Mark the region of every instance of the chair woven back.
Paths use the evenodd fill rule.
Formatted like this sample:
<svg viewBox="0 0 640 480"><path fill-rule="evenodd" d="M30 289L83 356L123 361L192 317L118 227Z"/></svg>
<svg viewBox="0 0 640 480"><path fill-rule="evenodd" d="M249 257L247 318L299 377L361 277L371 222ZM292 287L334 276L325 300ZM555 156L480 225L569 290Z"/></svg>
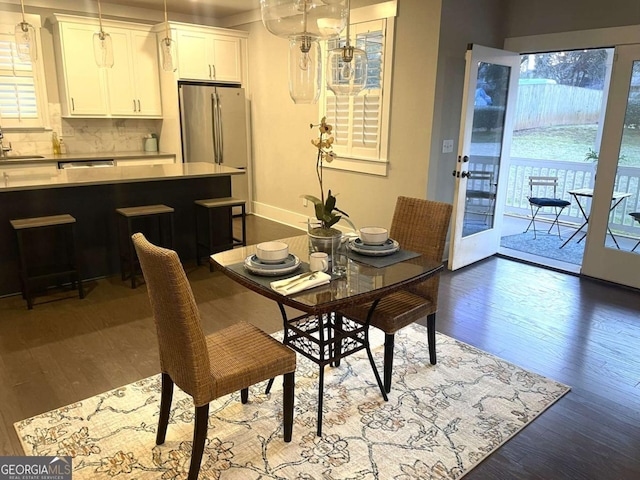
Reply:
<svg viewBox="0 0 640 480"><path fill-rule="evenodd" d="M425 257L439 262L443 261L444 251L452 210L451 204L421 199L400 196L397 200L390 230L390 237L398 242L402 249L420 253ZM437 304L437 299L440 275L436 275L412 288L413 291Z"/></svg>
<svg viewBox="0 0 640 480"><path fill-rule="evenodd" d="M200 315L189 283L176 251L158 247L148 242L142 233L136 233L132 237L146 283L157 332L161 367L162 373L167 373L182 390L193 397L196 404L201 404L198 400L209 395L211 378L209 358L204 334L200 324Z"/></svg>

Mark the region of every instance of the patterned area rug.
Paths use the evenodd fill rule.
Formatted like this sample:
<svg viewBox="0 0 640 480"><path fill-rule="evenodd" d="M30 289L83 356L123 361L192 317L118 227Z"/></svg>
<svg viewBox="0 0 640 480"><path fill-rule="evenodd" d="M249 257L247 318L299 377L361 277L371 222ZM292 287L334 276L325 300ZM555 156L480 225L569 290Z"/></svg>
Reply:
<svg viewBox="0 0 640 480"><path fill-rule="evenodd" d="M276 381L270 395L264 395L264 385L250 389L249 404L241 405L238 393L224 397L210 405L209 433L199 479L404 479L459 479L569 391L568 387L520 368L491 355L441 334L437 336L438 365L429 365L425 328L414 324L397 333L393 383L388 403L382 399L364 351L344 360L338 368L326 368L323 437L316 437L317 390L318 366L299 356L296 377L296 396L293 439L289 444L283 442L281 424L281 380ZM176 387L166 444L155 446L155 434L159 412L160 377L154 376L79 402L15 423L15 427L27 455L73 455L74 479L185 479L189 465L193 430L193 403ZM377 363L382 364L382 336L373 328L372 342Z"/></svg>

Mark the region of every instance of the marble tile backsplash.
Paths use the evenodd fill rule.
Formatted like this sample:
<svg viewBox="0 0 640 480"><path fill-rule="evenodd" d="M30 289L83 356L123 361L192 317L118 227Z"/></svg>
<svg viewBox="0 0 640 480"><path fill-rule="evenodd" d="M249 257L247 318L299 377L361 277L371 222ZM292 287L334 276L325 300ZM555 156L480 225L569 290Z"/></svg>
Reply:
<svg viewBox="0 0 640 480"><path fill-rule="evenodd" d="M163 120L155 119L135 119L91 118L61 118L60 104L49 104L50 123L52 130L48 130L36 132L16 132L4 131L5 142L11 142L12 150L9 155L45 155L52 154L52 132L57 132L58 136L64 140L68 153L132 152L143 151L143 137L150 133L159 133Z"/></svg>

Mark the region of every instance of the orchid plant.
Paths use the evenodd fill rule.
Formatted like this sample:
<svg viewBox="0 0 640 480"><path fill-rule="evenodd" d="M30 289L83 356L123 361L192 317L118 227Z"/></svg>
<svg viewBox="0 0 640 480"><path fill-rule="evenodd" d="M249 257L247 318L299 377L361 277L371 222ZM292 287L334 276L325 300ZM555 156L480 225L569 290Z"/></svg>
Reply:
<svg viewBox="0 0 640 480"><path fill-rule="evenodd" d="M316 173L320 188L321 198L311 195L302 195L302 197L314 203L316 217L319 222L320 226L311 230L311 233L325 236L340 233L340 231L332 227L337 223L342 220L349 224L354 230L356 229L352 222L347 218L348 214L336 207L336 198L329 189L325 198L323 179L323 166L324 162L331 163L335 157L333 150L334 137L331 135L332 131L332 126L326 123L326 117L322 117L320 124L310 124L310 128L318 127L319 131L319 136L311 140L312 145L316 148L317 152L316 161Z"/></svg>

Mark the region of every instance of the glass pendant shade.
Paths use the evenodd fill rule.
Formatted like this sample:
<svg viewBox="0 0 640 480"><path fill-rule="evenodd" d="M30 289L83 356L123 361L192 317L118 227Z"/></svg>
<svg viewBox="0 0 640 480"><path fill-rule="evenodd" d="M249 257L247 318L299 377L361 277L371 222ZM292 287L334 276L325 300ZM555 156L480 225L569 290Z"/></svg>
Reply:
<svg viewBox="0 0 640 480"><path fill-rule="evenodd" d="M165 37L160 40L160 51L162 63L162 67L164 71L173 72L178 68L174 64L174 58L176 58L175 49L175 42L171 39L170 28L168 21L167 4L166 0L164 0L164 10L165 32Z"/></svg>
<svg viewBox="0 0 640 480"><path fill-rule="evenodd" d="M291 97L296 104L309 104L316 103L319 97L321 82L321 52L319 42L306 36L290 38L289 47L289 89Z"/></svg>
<svg viewBox="0 0 640 480"><path fill-rule="evenodd" d="M262 22L267 30L276 36L288 38L302 36L308 36L314 39L325 39L338 36L345 26L347 14L346 0L260 0Z"/></svg>
<svg viewBox="0 0 640 480"><path fill-rule="evenodd" d="M15 41L17 53L20 60L34 62L37 58L37 45L35 28L24 20L15 26Z"/></svg>
<svg viewBox="0 0 640 480"><path fill-rule="evenodd" d="M327 81L327 86L335 95L346 95L353 96L357 95L365 88L367 80L367 56L365 51L351 46L346 46L333 49L328 54L326 75Z"/></svg>
<svg viewBox="0 0 640 480"><path fill-rule="evenodd" d="M169 72L175 71L178 67L174 64L175 52L175 42L169 37L165 37L160 40L160 52L163 70Z"/></svg>
<svg viewBox="0 0 640 480"><path fill-rule="evenodd" d="M94 55L96 63L98 67L109 68L113 67L114 63L114 58L112 40L110 35L101 31L93 34L93 39Z"/></svg>

